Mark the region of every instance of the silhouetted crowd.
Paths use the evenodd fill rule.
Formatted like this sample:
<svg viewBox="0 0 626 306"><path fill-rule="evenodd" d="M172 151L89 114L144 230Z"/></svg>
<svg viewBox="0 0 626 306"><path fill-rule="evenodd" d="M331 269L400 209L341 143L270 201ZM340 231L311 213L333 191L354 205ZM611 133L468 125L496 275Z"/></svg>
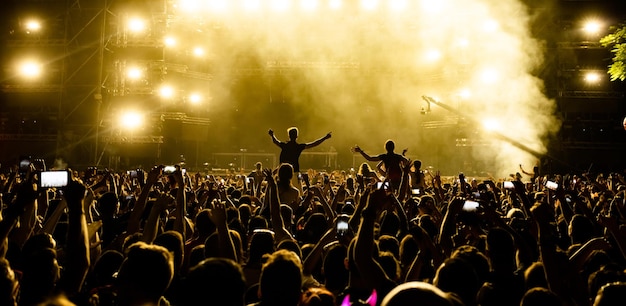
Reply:
<svg viewBox="0 0 626 306"><path fill-rule="evenodd" d="M626 184L623 173L574 173L561 175L523 172L505 179L491 178L441 177L439 173L421 169L421 163L401 157L373 169L365 162L356 170L294 172L293 166L285 162L275 169L266 169L260 162L252 172L217 174L186 172L180 165L128 171L95 170L70 171L67 186L47 187L41 183L42 166L32 163L25 172L15 168L1 175L2 207L0 233L0 305L285 305L449 305L483 306L530 305L624 305L626 296L626 209L624 199ZM357 147L357 152L374 160Z"/></svg>

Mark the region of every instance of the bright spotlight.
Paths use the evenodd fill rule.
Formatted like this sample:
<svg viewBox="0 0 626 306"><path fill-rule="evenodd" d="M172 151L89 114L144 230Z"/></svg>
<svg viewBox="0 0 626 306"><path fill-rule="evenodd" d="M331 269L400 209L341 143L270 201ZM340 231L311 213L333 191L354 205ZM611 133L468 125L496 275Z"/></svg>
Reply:
<svg viewBox="0 0 626 306"><path fill-rule="evenodd" d="M408 1L406 0L389 0L389 3L388 3L390 10L394 11L395 12L401 12L405 10L408 6Z"/></svg>
<svg viewBox="0 0 626 306"><path fill-rule="evenodd" d="M248 11L255 11L259 9L260 7L260 0L243 0L242 3L243 8Z"/></svg>
<svg viewBox="0 0 626 306"><path fill-rule="evenodd" d="M33 20L28 20L25 24L25 28L27 33L29 34L32 32L38 32L41 28L41 23L37 20L31 19Z"/></svg>
<svg viewBox="0 0 626 306"><path fill-rule="evenodd" d="M138 33L143 32L146 28L146 26L145 21L139 18L133 17L135 18L130 18L127 25L128 26L128 30L134 33Z"/></svg>
<svg viewBox="0 0 626 306"><path fill-rule="evenodd" d="M471 91L469 89L465 88L463 89L461 89L458 93L458 95L461 99L466 100L470 98L471 96Z"/></svg>
<svg viewBox="0 0 626 306"><path fill-rule="evenodd" d="M428 50L425 55L425 59L429 62L436 62L441 59L442 56L440 51L435 49L430 49L432 50Z"/></svg>
<svg viewBox="0 0 626 306"><path fill-rule="evenodd" d="M132 67L127 70L127 77L131 80L137 80L141 78L143 74L141 69L137 67Z"/></svg>
<svg viewBox="0 0 626 306"><path fill-rule="evenodd" d="M338 10L341 9L342 5L342 1L340 0L329 0L329 2L328 4L330 9L334 10Z"/></svg>
<svg viewBox="0 0 626 306"><path fill-rule="evenodd" d="M444 6L444 5L443 1L442 1L421 0L421 6L423 10L429 13L438 13L442 11Z"/></svg>
<svg viewBox="0 0 626 306"><path fill-rule="evenodd" d="M598 34L602 28L602 24L599 21L595 20L588 20L590 21L586 21L583 27L583 29L586 33L591 34Z"/></svg>
<svg viewBox="0 0 626 306"><path fill-rule="evenodd" d="M168 99L173 98L174 94L174 90L171 86L165 85L159 89L159 93L162 98Z"/></svg>
<svg viewBox="0 0 626 306"><path fill-rule="evenodd" d="M499 23L495 20L488 20L484 21L482 26L483 26L484 31L491 33L495 32L499 27Z"/></svg>
<svg viewBox="0 0 626 306"><path fill-rule="evenodd" d="M202 57L205 53L204 49L200 47L195 47L193 50L193 52L194 56L198 57Z"/></svg>
<svg viewBox="0 0 626 306"><path fill-rule="evenodd" d="M378 1L376 0L361 0L361 5L362 9L366 10L371 11L377 8L378 4Z"/></svg>
<svg viewBox="0 0 626 306"><path fill-rule="evenodd" d="M480 77L481 81L486 84L492 84L498 81L499 75L497 71L493 69L486 69L481 72Z"/></svg>
<svg viewBox="0 0 626 306"><path fill-rule="evenodd" d="M227 10L229 2L226 0L210 0L208 3L208 7L211 11L216 12L223 12Z"/></svg>
<svg viewBox="0 0 626 306"><path fill-rule="evenodd" d="M172 47L176 45L176 39L174 37L168 36L169 37L165 37L163 43L164 41L165 46L170 47Z"/></svg>
<svg viewBox="0 0 626 306"><path fill-rule="evenodd" d="M202 101L202 97L201 95L196 93L193 93L189 95L189 102L192 104L196 105L201 103Z"/></svg>
<svg viewBox="0 0 626 306"><path fill-rule="evenodd" d="M484 119L486 120L482 121L483 128L487 131L496 131L500 129L501 127L499 122L495 119Z"/></svg>
<svg viewBox="0 0 626 306"><path fill-rule="evenodd" d="M19 64L18 69L20 75L25 78L29 79L33 79L38 77L42 74L43 68L42 70L42 66L40 63L33 60L28 60Z"/></svg>
<svg viewBox="0 0 626 306"><path fill-rule="evenodd" d="M184 11L189 12L193 12L197 11L200 7L200 1L198 0L180 0L179 5L180 8Z"/></svg>
<svg viewBox="0 0 626 306"><path fill-rule="evenodd" d="M143 115L135 111L127 111L123 113L122 113L119 119L119 123L121 127L126 129L133 130L138 128L142 126L143 122Z"/></svg>
<svg viewBox="0 0 626 306"><path fill-rule="evenodd" d="M301 0L300 2L301 8L305 11L314 11L317 9L318 5L318 0Z"/></svg>
<svg viewBox="0 0 626 306"><path fill-rule="evenodd" d="M283 12L288 10L290 6L291 2L290 0L272 0L270 4L271 9L278 12Z"/></svg>
<svg viewBox="0 0 626 306"><path fill-rule="evenodd" d="M457 46L462 48L466 48L468 47L470 43L468 39L463 37L456 40L456 42Z"/></svg>
<svg viewBox="0 0 626 306"><path fill-rule="evenodd" d="M598 83L601 79L601 77L599 73L595 72L587 72L584 76L584 80L588 83L593 84Z"/></svg>

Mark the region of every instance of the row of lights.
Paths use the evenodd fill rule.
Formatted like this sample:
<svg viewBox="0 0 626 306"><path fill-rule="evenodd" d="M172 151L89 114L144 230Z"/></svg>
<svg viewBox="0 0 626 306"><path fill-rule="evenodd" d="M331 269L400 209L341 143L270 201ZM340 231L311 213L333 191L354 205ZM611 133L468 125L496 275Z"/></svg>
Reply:
<svg viewBox="0 0 626 306"><path fill-rule="evenodd" d="M226 12L233 9L239 9L250 12L257 11L267 8L276 12L285 12L295 6L306 12L312 12L324 6L333 11L341 10L350 3L350 1L334 0L241 0L237 1L227 0L181 0L173 7L186 12L195 12L204 10L214 12ZM443 5L437 1L421 0L410 1L408 0L360 0L358 4L362 10L372 11L382 7L387 7L390 11L400 12L405 10L414 4L413 2L419 2L419 6L424 9L434 9L439 8Z"/></svg>

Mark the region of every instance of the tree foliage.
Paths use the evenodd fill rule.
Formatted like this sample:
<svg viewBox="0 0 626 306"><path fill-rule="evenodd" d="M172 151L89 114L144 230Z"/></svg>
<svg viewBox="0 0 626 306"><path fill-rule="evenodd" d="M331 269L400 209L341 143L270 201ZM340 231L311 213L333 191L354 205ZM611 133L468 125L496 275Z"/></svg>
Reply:
<svg viewBox="0 0 626 306"><path fill-rule="evenodd" d="M607 67L609 68L608 72L610 76L612 81L618 80L618 79L622 81L626 80L626 24L622 24L614 29L613 33L609 34L602 38L601 38L600 42L604 47L611 48L611 52L613 53L612 63Z"/></svg>

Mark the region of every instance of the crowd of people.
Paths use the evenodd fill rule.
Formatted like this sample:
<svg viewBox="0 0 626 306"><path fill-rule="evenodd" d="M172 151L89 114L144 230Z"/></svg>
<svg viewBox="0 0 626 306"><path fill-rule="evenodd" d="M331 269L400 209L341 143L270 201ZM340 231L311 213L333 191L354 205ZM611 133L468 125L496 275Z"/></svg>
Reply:
<svg viewBox="0 0 626 306"><path fill-rule="evenodd" d="M128 171L73 171L66 187L41 188L38 165L32 163L26 172L14 171L0 175L2 206L0 233L0 305L294 305L426 305L435 306L622 305L626 292L626 209L624 199L626 184L623 173L541 173L539 168L508 178L469 179L462 174L446 179L437 173L420 169L422 163L395 153L392 140L385 144L387 153L370 157L357 146L352 150L361 153L366 160L383 162L374 170L365 162L356 170L316 171L294 163L307 144L298 147L296 157L271 170L258 163L252 172L217 175L155 166L149 169ZM330 133L309 145L316 145L331 137ZM273 142L282 146L271 130ZM289 137L295 144L297 130Z"/></svg>

